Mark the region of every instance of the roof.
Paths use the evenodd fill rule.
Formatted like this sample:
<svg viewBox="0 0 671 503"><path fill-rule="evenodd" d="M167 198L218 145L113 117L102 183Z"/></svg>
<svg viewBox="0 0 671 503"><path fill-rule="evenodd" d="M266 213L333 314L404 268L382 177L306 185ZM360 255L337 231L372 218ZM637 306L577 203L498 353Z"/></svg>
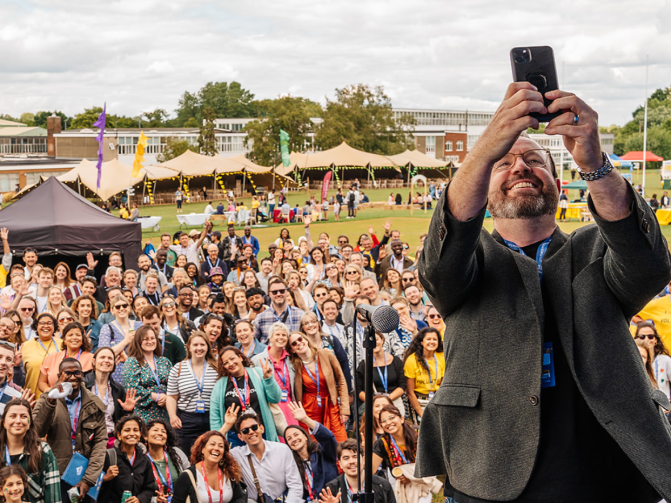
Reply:
<svg viewBox="0 0 671 503"><path fill-rule="evenodd" d="M4 119L0 119L0 128L9 127L19 126L24 127L27 125L22 123Z"/></svg>
<svg viewBox="0 0 671 503"><path fill-rule="evenodd" d="M642 162L644 159L643 151L631 151L620 157L621 160L632 161L637 161ZM646 162L664 161L664 158L655 154L650 151L646 151Z"/></svg>
<svg viewBox="0 0 671 503"><path fill-rule="evenodd" d="M0 137L43 137L47 136L47 130L43 128L39 127L24 127L0 127Z"/></svg>
<svg viewBox="0 0 671 503"><path fill-rule="evenodd" d="M97 179L98 175L97 162L91 161L87 159L83 159L76 167L66 173L57 177L62 182L75 182L79 179L86 187L100 197L103 201L107 200L126 189L139 183L145 178L142 172L140 177L133 178L131 175L132 171L132 167L121 163L117 159L102 163L101 168L101 185L99 189L97 186Z"/></svg>
<svg viewBox="0 0 671 503"><path fill-rule="evenodd" d="M294 166L300 169L321 168L327 168L331 166L342 167L395 167L397 166L389 157L377 154L368 153L349 146L346 142L342 142L340 145L331 149L309 154L301 154L293 153L290 155L291 163L290 167L284 168L281 164L278 168L282 167L280 172L284 174L293 170Z"/></svg>
<svg viewBox="0 0 671 503"><path fill-rule="evenodd" d="M416 167L425 168L438 168L447 167L448 163L428 156L416 150L407 150L400 154L389 156L398 166L407 166L411 164Z"/></svg>

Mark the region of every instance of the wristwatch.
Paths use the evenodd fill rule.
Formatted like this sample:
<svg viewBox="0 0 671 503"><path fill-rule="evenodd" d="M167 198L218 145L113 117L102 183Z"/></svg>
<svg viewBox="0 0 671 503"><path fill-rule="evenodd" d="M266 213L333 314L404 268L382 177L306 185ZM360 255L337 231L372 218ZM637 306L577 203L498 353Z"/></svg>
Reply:
<svg viewBox="0 0 671 503"><path fill-rule="evenodd" d="M583 171L579 166L577 170L582 180L589 181L594 181L602 178L609 173L614 169L614 167L608 155L604 152L602 152L602 157L604 163L602 167L594 171L587 172Z"/></svg>

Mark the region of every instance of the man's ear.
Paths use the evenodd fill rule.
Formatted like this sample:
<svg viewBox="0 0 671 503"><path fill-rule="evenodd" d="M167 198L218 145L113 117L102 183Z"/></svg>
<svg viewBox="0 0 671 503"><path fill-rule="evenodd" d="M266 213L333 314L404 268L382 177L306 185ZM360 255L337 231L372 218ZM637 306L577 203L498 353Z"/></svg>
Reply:
<svg viewBox="0 0 671 503"><path fill-rule="evenodd" d="M561 193L561 180L557 178L555 179L557 187L559 192Z"/></svg>

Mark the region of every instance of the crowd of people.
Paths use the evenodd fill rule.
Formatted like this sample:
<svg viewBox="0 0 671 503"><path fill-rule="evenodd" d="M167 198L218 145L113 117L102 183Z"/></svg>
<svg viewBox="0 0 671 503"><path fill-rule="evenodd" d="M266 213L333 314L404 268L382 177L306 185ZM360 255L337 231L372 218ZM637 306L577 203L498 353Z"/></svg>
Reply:
<svg viewBox="0 0 671 503"><path fill-rule="evenodd" d="M400 314L397 330L376 334L373 410L376 501L392 502L399 496L411 503L428 500L439 486L394 470L415 461L418 430L424 408L438 388L444 375L443 321L418 282L416 266L422 247L412 256L408 244L388 220L379 239L372 228L351 242L349 236L310 235L311 217L306 217L300 236L291 236L291 228L281 228L278 238L262 247L249 226L239 236L232 225L224 237L207 222L201 231L162 236L160 246L146 245L136 264L124 264L122 254L111 253L103 265L90 254L73 271L65 261L52 268L41 263L34 249L23 251L23 264L11 264L11 253L5 253L1 270L6 275L0 297L0 446L9 481L15 475L25 482L22 498L33 503L57 503L94 497L107 503L140 503L195 500L222 503L252 499L346 503L357 483L365 439L354 439L357 419L363 436L364 386L363 333L369 322L355 308L361 304L393 306ZM7 252L12 235L4 228L0 234Z"/></svg>

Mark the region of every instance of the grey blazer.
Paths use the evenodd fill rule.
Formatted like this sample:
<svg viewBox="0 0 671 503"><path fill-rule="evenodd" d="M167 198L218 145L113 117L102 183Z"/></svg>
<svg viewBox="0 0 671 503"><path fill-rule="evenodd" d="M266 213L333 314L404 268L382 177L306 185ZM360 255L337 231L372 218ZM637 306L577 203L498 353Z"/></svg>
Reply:
<svg viewBox="0 0 671 503"><path fill-rule="evenodd" d="M541 359L544 312L536 260L510 250L482 228L485 210L467 222L459 222L449 213L445 191L437 205L419 262L420 281L446 322L444 338L446 365L443 383L424 412L419 437L416 471L417 476L447 475L452 486L461 492L481 499L503 501L516 499L528 483L537 454L540 430ZM601 426L608 432L654 488L666 499L671 501L671 428L662 411L670 406L665 394L652 388L627 325L631 317L670 281L671 259L656 218L644 200L636 193L631 215L617 222L600 220L590 199L588 204L597 224L580 228L569 236L557 228L543 263L543 277L557 320L558 335L578 388Z"/></svg>

